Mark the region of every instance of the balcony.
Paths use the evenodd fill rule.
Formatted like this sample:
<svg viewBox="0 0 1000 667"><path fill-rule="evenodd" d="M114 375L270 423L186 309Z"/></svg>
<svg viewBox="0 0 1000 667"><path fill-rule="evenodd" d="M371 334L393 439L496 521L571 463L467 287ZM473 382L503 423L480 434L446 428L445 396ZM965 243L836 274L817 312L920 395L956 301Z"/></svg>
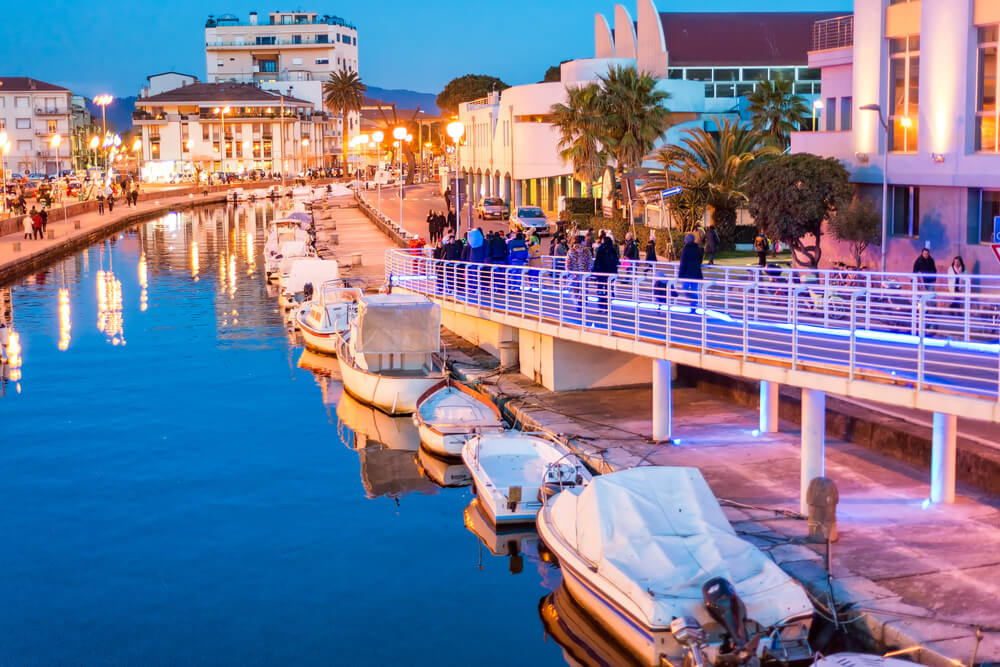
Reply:
<svg viewBox="0 0 1000 667"><path fill-rule="evenodd" d="M164 124L168 122L165 114L161 113L154 114L148 111L142 110L135 110L132 114L133 121L148 124Z"/></svg>
<svg viewBox="0 0 1000 667"><path fill-rule="evenodd" d="M218 17L210 16L206 23L206 28L247 27L257 28L271 25L282 27L292 27L298 25L331 25L356 30L356 26L339 17L330 15L317 16L309 16L304 20L300 19L291 23L274 23L270 21L260 23L256 22L252 23L241 21L230 15Z"/></svg>
<svg viewBox="0 0 1000 667"><path fill-rule="evenodd" d="M51 108L35 108L35 115L42 116L47 116L56 115L63 116L68 115L69 111L65 109Z"/></svg>
<svg viewBox="0 0 1000 667"><path fill-rule="evenodd" d="M854 15L848 15L814 22L812 30L812 42L811 51L823 51L853 47Z"/></svg>
<svg viewBox="0 0 1000 667"><path fill-rule="evenodd" d="M276 39L266 43L227 41L222 41L206 42L206 48L232 48L259 50L274 46L291 47L306 47L315 48L334 47L339 42L308 40L295 41L288 39Z"/></svg>

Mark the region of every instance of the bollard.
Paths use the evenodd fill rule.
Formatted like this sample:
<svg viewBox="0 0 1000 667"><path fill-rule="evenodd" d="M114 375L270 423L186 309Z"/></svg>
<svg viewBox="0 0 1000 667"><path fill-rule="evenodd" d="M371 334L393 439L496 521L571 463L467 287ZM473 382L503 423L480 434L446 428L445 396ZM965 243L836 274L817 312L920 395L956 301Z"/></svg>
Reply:
<svg viewBox="0 0 1000 667"><path fill-rule="evenodd" d="M838 540L836 516L836 508L839 498L839 493L833 480L826 477L816 477L810 481L807 489L806 500L809 508L808 523L808 541L813 543L834 542Z"/></svg>
<svg viewBox="0 0 1000 667"><path fill-rule="evenodd" d="M362 257L361 253L351 253L350 266L362 266Z"/></svg>
<svg viewBox="0 0 1000 667"><path fill-rule="evenodd" d="M53 241L56 237L55 236L55 230L48 230L47 234L47 238Z"/></svg>
<svg viewBox="0 0 1000 667"><path fill-rule="evenodd" d="M81 229L81 221L79 220L74 220L74 229L77 230Z"/></svg>

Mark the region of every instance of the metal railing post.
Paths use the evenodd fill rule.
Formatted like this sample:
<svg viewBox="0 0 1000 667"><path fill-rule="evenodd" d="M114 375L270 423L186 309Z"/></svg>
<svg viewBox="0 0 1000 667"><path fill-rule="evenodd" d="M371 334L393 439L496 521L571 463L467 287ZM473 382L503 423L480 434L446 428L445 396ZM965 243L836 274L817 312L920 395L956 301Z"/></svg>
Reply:
<svg viewBox="0 0 1000 667"><path fill-rule="evenodd" d="M750 283L743 286L743 291L742 302L743 306L742 327L742 344L743 362L747 361L748 357L749 343L749 331L748 302L750 289L756 289L756 283Z"/></svg>
<svg viewBox="0 0 1000 667"><path fill-rule="evenodd" d="M857 299L859 292L857 290L852 291L850 303L850 326L849 349L849 379L854 380L856 375L855 371L856 367L856 319ZM869 298L865 300L870 300L870 296Z"/></svg>
<svg viewBox="0 0 1000 667"><path fill-rule="evenodd" d="M695 303L693 312L697 312L697 308L700 302L702 313L702 322L701 351L702 355L706 354L707 342L707 295L709 283L703 281L699 286L699 303Z"/></svg>
<svg viewBox="0 0 1000 667"><path fill-rule="evenodd" d="M789 291L790 298L794 303L791 309L792 325L792 369L797 371L798 365L798 312L797 303L799 290L804 289L800 287Z"/></svg>
<svg viewBox="0 0 1000 667"><path fill-rule="evenodd" d="M866 274L865 279L865 288L866 292L865 307L865 330L871 330L871 309L872 293L871 274Z"/></svg>
<svg viewBox="0 0 1000 667"><path fill-rule="evenodd" d="M971 337L971 280L963 275L962 280L964 284L964 295L963 336L965 341L970 341Z"/></svg>
<svg viewBox="0 0 1000 667"><path fill-rule="evenodd" d="M925 333L924 329L925 319L925 311L926 297L931 295L924 295L920 298L916 314L918 322L918 360L916 391L920 392L923 388L925 373Z"/></svg>

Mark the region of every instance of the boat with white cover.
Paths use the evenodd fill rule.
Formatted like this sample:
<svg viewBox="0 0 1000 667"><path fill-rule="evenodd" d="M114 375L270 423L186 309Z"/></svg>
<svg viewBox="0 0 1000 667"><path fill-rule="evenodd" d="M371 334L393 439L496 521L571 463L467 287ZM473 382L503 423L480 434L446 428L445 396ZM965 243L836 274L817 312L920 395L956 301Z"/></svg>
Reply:
<svg viewBox="0 0 1000 667"><path fill-rule="evenodd" d="M533 522L542 504L542 498L558 489L583 487L591 483L592 475L578 457L563 446L545 437L513 431L473 435L462 448L461 458L471 472L481 506L494 524Z"/></svg>
<svg viewBox="0 0 1000 667"><path fill-rule="evenodd" d="M428 389L417 401L413 419L420 433L422 445L435 455L442 457L459 457L466 440L476 433L500 432L505 425L500 411L488 396L481 392L454 381L450 377Z"/></svg>
<svg viewBox="0 0 1000 667"><path fill-rule="evenodd" d="M814 610L804 590L763 552L736 535L700 472L696 468L647 466L601 475L585 488L562 491L546 502L538 515L537 528L544 543L559 560L566 587L574 599L646 665L681 664L688 649L671 631L672 620L690 620L704 635L704 654L713 664L730 639L740 652L758 644L752 637L766 636L766 650L807 659L812 655L806 640ZM743 653L726 652L726 658Z"/></svg>
<svg viewBox="0 0 1000 667"><path fill-rule="evenodd" d="M276 272L281 258L288 256L307 256L311 248L312 240L307 231L302 228L298 220L282 220L271 223L264 245L265 274L270 277Z"/></svg>
<svg viewBox="0 0 1000 667"><path fill-rule="evenodd" d="M306 298L306 285L310 285L309 291L314 294L318 287L329 282L339 282L339 266L337 260L324 259L317 257L307 257L295 262L290 265L287 276L282 271L279 281L279 304L287 310L303 302Z"/></svg>
<svg viewBox="0 0 1000 667"><path fill-rule="evenodd" d="M417 399L429 388L444 379L445 374L440 356L440 306L420 295L381 294L364 296L359 300L358 311L347 332L336 336L336 352L346 390L360 400L393 415L411 414L415 409Z"/></svg>
<svg viewBox="0 0 1000 667"><path fill-rule="evenodd" d="M362 293L359 288L343 288L340 279L323 283L310 301L305 301L295 314L294 319L301 332L307 348L325 354L336 355L336 335L347 331L351 322L356 316Z"/></svg>

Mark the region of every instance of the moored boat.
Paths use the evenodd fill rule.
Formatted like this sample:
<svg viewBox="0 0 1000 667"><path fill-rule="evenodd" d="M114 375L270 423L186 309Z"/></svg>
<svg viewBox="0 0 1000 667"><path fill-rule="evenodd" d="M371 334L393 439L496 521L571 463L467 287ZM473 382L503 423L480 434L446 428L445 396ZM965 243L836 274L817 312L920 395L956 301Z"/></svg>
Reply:
<svg viewBox="0 0 1000 667"><path fill-rule="evenodd" d="M692 468L648 466L602 475L582 490L571 489L557 494L538 512L537 527L543 542L559 561L567 590L588 613L646 665L681 664L689 648L681 631L694 627L699 646L712 664L721 657L727 665L741 665L765 637L764 656L781 654L784 662L811 657L807 638L814 610L804 590L761 551L735 534L699 470ZM670 628L677 620L688 624L683 628Z"/></svg>
<svg viewBox="0 0 1000 667"><path fill-rule="evenodd" d="M417 399L429 388L444 379L445 375L440 357L440 306L419 295L386 294L382 295L364 295L359 301L358 312L347 332L336 336L336 352L346 390L360 400L393 415L411 414L415 409Z"/></svg>
<svg viewBox="0 0 1000 667"><path fill-rule="evenodd" d="M337 282L339 278L339 266L336 260L319 258L310 256L291 263L288 269L287 276L283 270L279 279L279 303L286 311L312 297L316 288L328 282Z"/></svg>
<svg viewBox="0 0 1000 667"><path fill-rule="evenodd" d="M514 431L480 434L470 437L462 449L462 459L471 472L479 501L486 514L494 524L533 522L544 497L560 489L583 487L591 482L591 474L577 456L560 444L545 437Z"/></svg>
<svg viewBox="0 0 1000 667"><path fill-rule="evenodd" d="M341 281L336 280L323 283L310 301L305 301L295 314L294 319L301 332L307 348L319 352L332 355L336 353L337 335L347 331L351 322L357 314L358 303L363 293L357 288L346 288L341 286Z"/></svg>
<svg viewBox="0 0 1000 667"><path fill-rule="evenodd" d="M420 433L422 445L435 455L443 457L459 457L466 440L476 433L500 432L505 424L499 410L489 397L483 393L447 378L427 390L417 401L413 418Z"/></svg>

